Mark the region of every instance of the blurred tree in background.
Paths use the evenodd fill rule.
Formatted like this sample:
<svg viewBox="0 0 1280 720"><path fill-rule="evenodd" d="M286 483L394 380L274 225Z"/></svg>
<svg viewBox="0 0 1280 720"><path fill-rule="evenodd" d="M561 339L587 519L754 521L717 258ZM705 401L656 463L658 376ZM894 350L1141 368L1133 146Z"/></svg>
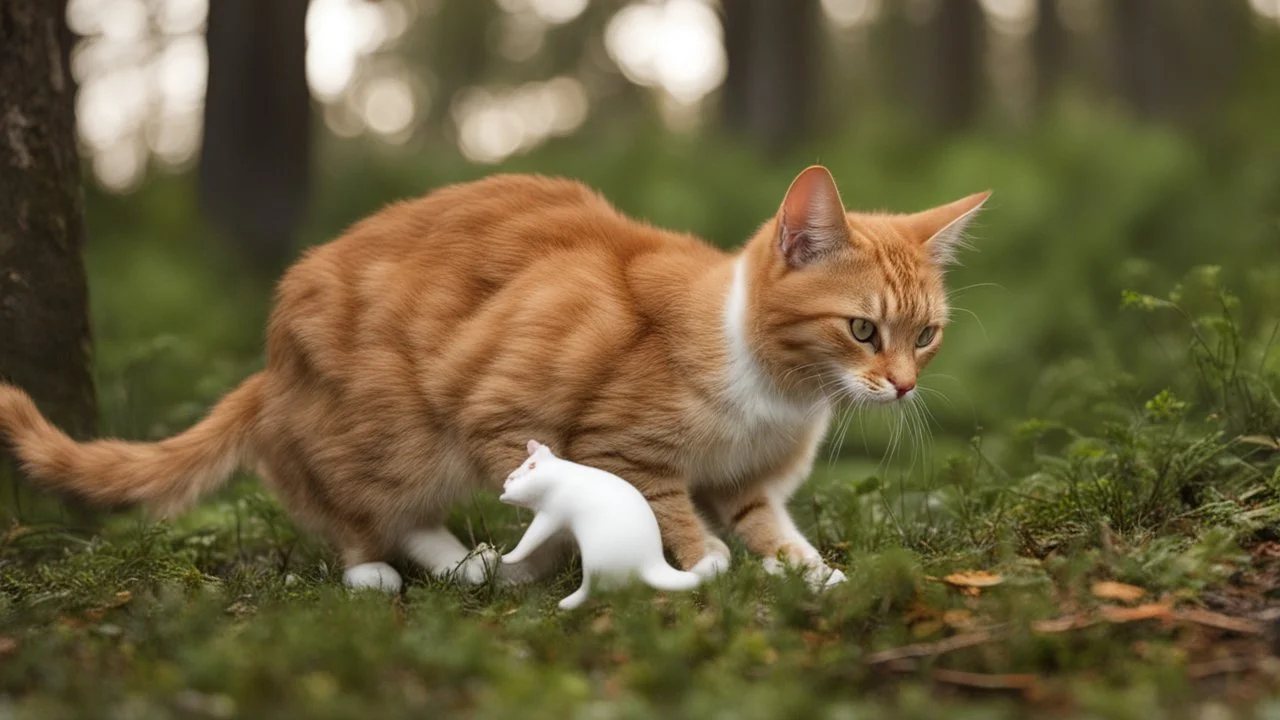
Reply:
<svg viewBox="0 0 1280 720"><path fill-rule="evenodd" d="M1161 289L1197 263L1221 264L1233 286L1252 288L1250 328L1269 329L1280 188L1280 0L280 0L68 0L66 19L79 38L70 65L79 83L75 120L89 179L88 209L96 240L87 250L107 429L159 437L194 420L210 400L259 362L270 279L307 244L325 241L388 202L495 171L531 171L580 177L631 214L735 247L772 213L796 170L815 161L831 166L848 204L859 209L916 210L990 186L996 194L975 231L977 248L950 277L959 311L929 382L949 397L932 404L942 441L962 442L974 428L1031 412L1068 413L1096 368L1139 367L1154 386L1165 363L1125 341L1145 328L1116 309L1121 289Z"/></svg>
<svg viewBox="0 0 1280 720"><path fill-rule="evenodd" d="M253 266L275 275L288 264L307 205L311 143L311 102L306 77L306 48L305 29L308 0L222 0L210 6L207 26L208 76L200 166L201 198L211 221L232 240Z"/></svg>
<svg viewBox="0 0 1280 720"><path fill-rule="evenodd" d="M85 273L80 254L85 238L84 207L73 110L74 86L67 68L67 48L62 3L46 0L9 0L0 6L0 182L0 380L22 386L55 424L74 436L85 437L93 433L98 416L90 359L91 344ZM29 522L47 512L48 504L23 496L13 478L0 478L0 492L14 501L14 512Z"/></svg>
<svg viewBox="0 0 1280 720"><path fill-rule="evenodd" d="M787 4L767 0L727 0L722 9L727 67L721 102L721 112L726 129L741 134L766 152L775 154L790 147L803 138L811 123L817 83L819 5L816 0L796 0Z"/></svg>

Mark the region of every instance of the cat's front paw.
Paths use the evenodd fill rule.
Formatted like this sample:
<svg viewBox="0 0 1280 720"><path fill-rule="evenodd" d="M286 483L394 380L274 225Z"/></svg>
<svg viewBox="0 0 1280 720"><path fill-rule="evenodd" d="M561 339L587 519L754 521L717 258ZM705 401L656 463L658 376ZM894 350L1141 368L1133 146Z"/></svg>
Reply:
<svg viewBox="0 0 1280 720"><path fill-rule="evenodd" d="M766 572L776 576L785 575L789 568L794 568L801 572L806 581L813 590L821 590L845 582L847 578L841 570L827 566L820 558L795 564L772 557L763 558L762 564Z"/></svg>
<svg viewBox="0 0 1280 720"><path fill-rule="evenodd" d="M730 560L728 552L709 552L699 561L690 568L689 571L700 576L703 580L710 579L723 573L729 569L730 565Z"/></svg>
<svg viewBox="0 0 1280 720"><path fill-rule="evenodd" d="M480 543L467 558L460 563L455 571L457 579L469 585L479 585L484 583L494 574L501 563L501 555L492 547L485 543Z"/></svg>

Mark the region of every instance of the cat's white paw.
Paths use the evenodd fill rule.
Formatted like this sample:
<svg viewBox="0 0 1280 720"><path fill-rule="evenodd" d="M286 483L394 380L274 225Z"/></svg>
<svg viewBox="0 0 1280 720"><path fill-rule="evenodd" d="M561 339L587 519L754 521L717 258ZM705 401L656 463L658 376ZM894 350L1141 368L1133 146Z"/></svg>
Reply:
<svg viewBox="0 0 1280 720"><path fill-rule="evenodd" d="M843 572L838 569L831 568L819 559L817 559L798 566L810 587L817 591L846 581L847 579ZM770 575L784 575L793 565L772 557L765 557L762 562L763 567Z"/></svg>
<svg viewBox="0 0 1280 720"><path fill-rule="evenodd" d="M493 576L501 564L501 555L492 547L485 543L481 543L459 564L455 571L455 576L459 581L472 585L477 585L485 583L489 577Z"/></svg>
<svg viewBox="0 0 1280 720"><path fill-rule="evenodd" d="M705 542L706 553L710 555L719 555L726 559L731 557L731 552L729 546L722 540L718 537L712 536L708 536Z"/></svg>
<svg viewBox="0 0 1280 720"><path fill-rule="evenodd" d="M786 566L781 561L774 557L765 557L762 561L762 568L770 575L779 576L786 574Z"/></svg>
<svg viewBox="0 0 1280 720"><path fill-rule="evenodd" d="M730 558L726 548L724 553L716 552L709 552L697 563L688 570L695 573L705 580L712 578L728 570L730 566Z"/></svg>
<svg viewBox="0 0 1280 720"><path fill-rule="evenodd" d="M390 593L398 593L402 586L402 580L400 574L388 564L383 562L361 563L348 568L344 573L344 583L353 590L372 589Z"/></svg>
<svg viewBox="0 0 1280 720"><path fill-rule="evenodd" d="M844 573L838 569L831 569L830 573L823 584L823 587L830 587L847 581L847 579Z"/></svg>

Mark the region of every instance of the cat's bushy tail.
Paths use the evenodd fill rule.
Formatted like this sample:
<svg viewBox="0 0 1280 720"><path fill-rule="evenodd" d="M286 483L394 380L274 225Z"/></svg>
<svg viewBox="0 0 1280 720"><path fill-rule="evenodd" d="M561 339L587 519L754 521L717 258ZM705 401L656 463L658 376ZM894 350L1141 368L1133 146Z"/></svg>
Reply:
<svg viewBox="0 0 1280 720"><path fill-rule="evenodd" d="M700 584L701 577L695 573L677 570L664 562L648 566L641 573L641 577L647 584L656 589L670 591L684 591L693 589Z"/></svg>
<svg viewBox="0 0 1280 720"><path fill-rule="evenodd" d="M221 399L205 418L185 432L154 443L130 442L110 438L79 443L46 420L28 395L17 387L0 383L0 438L6 436L25 473L38 485L70 493L99 504L142 503L161 515L173 514L225 481L245 458L262 401L263 373L257 373Z"/></svg>

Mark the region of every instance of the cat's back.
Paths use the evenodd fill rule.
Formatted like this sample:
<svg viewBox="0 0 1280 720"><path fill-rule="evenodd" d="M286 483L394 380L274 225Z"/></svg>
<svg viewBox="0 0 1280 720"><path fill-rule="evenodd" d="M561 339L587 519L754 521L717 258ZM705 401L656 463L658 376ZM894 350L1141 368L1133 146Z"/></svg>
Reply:
<svg viewBox="0 0 1280 720"><path fill-rule="evenodd" d="M312 249L287 272L280 284L268 334L268 363L286 363L298 349L324 367L339 369L364 348L384 345L413 324L416 332L438 336L456 329L502 293L524 294L558 288L560 296L576 297L590 287L601 302L599 290L618 286L619 271L634 257L657 254L692 256L715 252L693 237L661 231L624 216L594 190L574 180L536 175L504 174L441 188L417 199L398 202L355 224L340 238Z"/></svg>

